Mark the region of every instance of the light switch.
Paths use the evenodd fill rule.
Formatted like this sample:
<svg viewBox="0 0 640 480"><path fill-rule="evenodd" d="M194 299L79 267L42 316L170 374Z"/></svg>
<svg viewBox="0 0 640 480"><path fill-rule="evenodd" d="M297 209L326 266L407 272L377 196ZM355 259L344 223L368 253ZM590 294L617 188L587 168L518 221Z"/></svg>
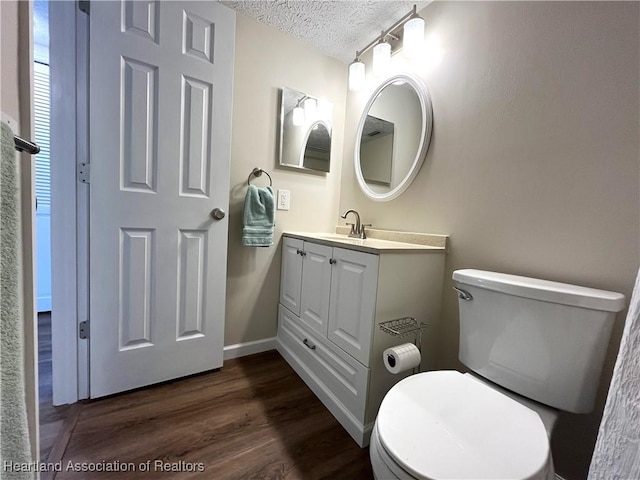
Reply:
<svg viewBox="0 0 640 480"><path fill-rule="evenodd" d="M288 190L278 189L277 194L277 210L290 210L290 191Z"/></svg>

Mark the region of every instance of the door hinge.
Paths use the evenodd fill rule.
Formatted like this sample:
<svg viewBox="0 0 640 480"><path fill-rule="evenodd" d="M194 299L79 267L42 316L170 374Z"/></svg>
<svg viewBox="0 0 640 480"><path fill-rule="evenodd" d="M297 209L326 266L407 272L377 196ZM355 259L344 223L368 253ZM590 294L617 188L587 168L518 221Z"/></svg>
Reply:
<svg viewBox="0 0 640 480"><path fill-rule="evenodd" d="M90 164L86 163L80 163L77 167L77 177L79 182L84 183L90 183Z"/></svg>
<svg viewBox="0 0 640 480"><path fill-rule="evenodd" d="M78 335L79 334L79 339L85 339L89 338L90 332L90 326L89 321L83 321L79 323Z"/></svg>
<svg viewBox="0 0 640 480"><path fill-rule="evenodd" d="M88 15L90 14L90 1L88 0L78 0L77 5L78 3L78 9L84 13Z"/></svg>

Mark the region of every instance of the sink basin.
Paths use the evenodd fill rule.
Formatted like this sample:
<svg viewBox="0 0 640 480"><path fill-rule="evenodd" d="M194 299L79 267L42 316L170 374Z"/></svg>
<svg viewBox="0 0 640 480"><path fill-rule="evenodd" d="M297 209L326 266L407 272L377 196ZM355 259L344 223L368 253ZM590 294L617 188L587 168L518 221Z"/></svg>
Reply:
<svg viewBox="0 0 640 480"><path fill-rule="evenodd" d="M318 234L314 237L322 239L333 241L355 245L366 245L366 239L362 239L351 237L346 236L348 235L332 234Z"/></svg>
<svg viewBox="0 0 640 480"><path fill-rule="evenodd" d="M291 232L284 232L285 236L296 238L306 241L315 241L330 246L336 246L370 253L379 254L382 252L411 252L416 250L438 252L445 252L444 246L438 246L408 243L369 237L365 239L354 238L344 234L319 232L315 233Z"/></svg>

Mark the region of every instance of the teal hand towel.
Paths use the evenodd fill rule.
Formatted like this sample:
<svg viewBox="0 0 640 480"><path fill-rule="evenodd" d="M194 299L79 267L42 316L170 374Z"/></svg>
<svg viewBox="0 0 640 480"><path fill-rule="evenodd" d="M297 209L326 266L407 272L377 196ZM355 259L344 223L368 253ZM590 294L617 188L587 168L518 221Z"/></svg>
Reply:
<svg viewBox="0 0 640 480"><path fill-rule="evenodd" d="M275 210L275 202L274 193L272 187L257 187L254 185L249 185L245 199L243 217L243 245L248 246L269 246L273 245L273 241Z"/></svg>

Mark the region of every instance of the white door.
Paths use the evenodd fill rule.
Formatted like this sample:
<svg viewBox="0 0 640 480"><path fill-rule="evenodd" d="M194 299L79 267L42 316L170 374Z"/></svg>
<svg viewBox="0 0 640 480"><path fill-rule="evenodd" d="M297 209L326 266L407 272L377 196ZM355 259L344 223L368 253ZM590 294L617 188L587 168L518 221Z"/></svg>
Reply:
<svg viewBox="0 0 640 480"><path fill-rule="evenodd" d="M285 237L283 240L280 294L280 303L286 307L296 315L300 315L301 284L302 276L302 254L304 243L302 240Z"/></svg>
<svg viewBox="0 0 640 480"><path fill-rule="evenodd" d="M375 307L378 271L378 256L334 247L333 254L335 262L332 269L330 311L328 334L329 339L365 366L369 366L369 356L374 324Z"/></svg>
<svg viewBox="0 0 640 480"><path fill-rule="evenodd" d="M327 246L306 242L304 242L304 251L300 318L308 326L326 337L329 314L329 306L331 282L331 258L333 249Z"/></svg>
<svg viewBox="0 0 640 480"><path fill-rule="evenodd" d="M90 219L90 397L98 397L220 367L223 360L227 234L227 218L215 221L210 214L214 208L228 209L230 139L235 23L235 12L215 2L180 1L91 2L90 23L90 148L91 154Z"/></svg>

